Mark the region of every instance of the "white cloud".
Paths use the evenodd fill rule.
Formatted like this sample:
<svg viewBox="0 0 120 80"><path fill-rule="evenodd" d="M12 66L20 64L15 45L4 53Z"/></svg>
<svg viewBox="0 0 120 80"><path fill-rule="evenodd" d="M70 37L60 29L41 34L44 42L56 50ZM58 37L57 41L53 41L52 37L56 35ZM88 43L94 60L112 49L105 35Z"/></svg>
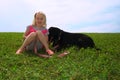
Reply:
<svg viewBox="0 0 120 80"><path fill-rule="evenodd" d="M25 0L26 4L29 4L27 5L31 6L32 10L36 11L41 10L43 10L48 16L49 21L50 19L50 23L62 24L75 23L83 21L85 21L90 18L92 18L89 16L93 15L92 16L96 14L97 13L98 13L107 8L110 6L113 6L119 3L120 1L118 0L96 0L98 1L91 0L93 1L89 0L63 0L57 1L59 0L43 0L45 1L41 0L35 0L37 1L31 0Z"/></svg>
<svg viewBox="0 0 120 80"><path fill-rule="evenodd" d="M75 30L75 31L80 32L114 32L112 31L119 32L114 30L118 30L120 27L120 26L117 25L112 23L104 23L106 24L102 24L97 26L98 25L94 26L89 26L78 29L80 30ZM114 26L114 27L113 28L113 26ZM73 32L74 32L74 31L73 31Z"/></svg>
<svg viewBox="0 0 120 80"><path fill-rule="evenodd" d="M71 25L79 24L83 22L85 23L89 22L104 21L114 19L115 21L116 16L114 12L110 13L107 13L103 14L102 12L106 10L107 8L112 7L118 5L120 5L120 0L87 0L10 0L12 1L6 0L0 0L0 11L1 9L0 17L6 16L8 17L9 15L14 17L13 19L16 19L16 16L19 15L20 15L20 17L24 16L23 17L24 20L22 22L22 17L21 19L19 23L28 23L31 21L29 20L30 18L32 23L32 19L35 12L40 10L41 11L45 12L47 16L47 20L48 26L61 26L61 28L65 28L66 25L67 26L66 29ZM97 32L97 28L95 25L90 27L87 27L82 30L90 29L93 30L90 28L93 27ZM8 20L8 23L11 19L9 19L5 21L7 22ZM23 26L22 29L23 30L24 25L19 25L22 26ZM17 20L13 20L13 22L15 21ZM18 23L15 25L14 25L15 27ZM76 29L78 28L76 27L75 27ZM117 15L119 15L118 13ZM112 26L114 26L113 24ZM106 27L105 25L104 27Z"/></svg>

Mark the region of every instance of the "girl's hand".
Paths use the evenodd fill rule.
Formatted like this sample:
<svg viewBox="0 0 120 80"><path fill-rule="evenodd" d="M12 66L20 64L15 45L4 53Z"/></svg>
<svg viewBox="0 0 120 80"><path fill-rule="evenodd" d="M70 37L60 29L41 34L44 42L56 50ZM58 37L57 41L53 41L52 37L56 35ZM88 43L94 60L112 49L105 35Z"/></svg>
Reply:
<svg viewBox="0 0 120 80"><path fill-rule="evenodd" d="M27 36L23 36L23 40L25 40Z"/></svg>

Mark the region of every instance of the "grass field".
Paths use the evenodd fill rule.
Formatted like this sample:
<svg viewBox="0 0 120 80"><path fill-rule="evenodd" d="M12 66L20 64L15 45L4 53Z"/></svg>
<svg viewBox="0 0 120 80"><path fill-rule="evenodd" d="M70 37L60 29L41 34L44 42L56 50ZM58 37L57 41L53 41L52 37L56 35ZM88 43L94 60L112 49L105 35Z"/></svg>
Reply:
<svg viewBox="0 0 120 80"><path fill-rule="evenodd" d="M68 48L67 51L68 49L71 53L68 55L62 58L58 58L57 55L61 52L56 53L53 57L49 58L41 58L35 55L34 53L30 52L24 52L23 54L17 55L15 53L22 43L22 37L23 33L0 33L0 80L120 80L120 33L84 33L92 37L95 42L96 46L102 49L102 51L98 52L97 53L95 49L84 49L76 50L75 47ZM40 52L43 53L43 51Z"/></svg>

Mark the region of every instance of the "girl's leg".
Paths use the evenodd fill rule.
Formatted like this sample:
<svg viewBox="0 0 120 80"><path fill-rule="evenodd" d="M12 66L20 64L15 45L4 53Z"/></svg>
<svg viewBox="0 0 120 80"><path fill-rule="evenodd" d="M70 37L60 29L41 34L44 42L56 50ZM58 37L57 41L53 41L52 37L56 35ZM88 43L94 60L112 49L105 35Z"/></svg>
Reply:
<svg viewBox="0 0 120 80"><path fill-rule="evenodd" d="M30 33L24 41L21 47L17 50L16 54L20 54L25 48L28 44L30 44L34 39L35 41L36 36L36 32L31 32L33 33Z"/></svg>
<svg viewBox="0 0 120 80"><path fill-rule="evenodd" d="M38 38L44 46L46 50L46 52L50 55L54 54L54 52L50 50L46 39L42 32L41 31L37 31L37 36Z"/></svg>
<svg viewBox="0 0 120 80"><path fill-rule="evenodd" d="M37 53L37 38L34 45L34 53Z"/></svg>

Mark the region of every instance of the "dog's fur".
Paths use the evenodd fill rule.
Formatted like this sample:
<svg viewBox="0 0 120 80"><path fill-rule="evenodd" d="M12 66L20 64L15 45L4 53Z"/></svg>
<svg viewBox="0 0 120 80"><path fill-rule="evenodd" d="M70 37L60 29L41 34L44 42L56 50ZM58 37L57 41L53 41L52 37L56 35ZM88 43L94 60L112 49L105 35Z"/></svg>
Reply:
<svg viewBox="0 0 120 80"><path fill-rule="evenodd" d="M88 36L84 34L80 33L72 33L66 32L56 27L51 27L47 30L49 31L49 36L48 34L49 38L49 42L52 43L52 47L56 48L55 49L55 50L59 50L63 49L67 47L73 46L77 46L79 49L82 48L86 48L90 47L91 48L95 48L95 46L94 42L91 37Z"/></svg>

